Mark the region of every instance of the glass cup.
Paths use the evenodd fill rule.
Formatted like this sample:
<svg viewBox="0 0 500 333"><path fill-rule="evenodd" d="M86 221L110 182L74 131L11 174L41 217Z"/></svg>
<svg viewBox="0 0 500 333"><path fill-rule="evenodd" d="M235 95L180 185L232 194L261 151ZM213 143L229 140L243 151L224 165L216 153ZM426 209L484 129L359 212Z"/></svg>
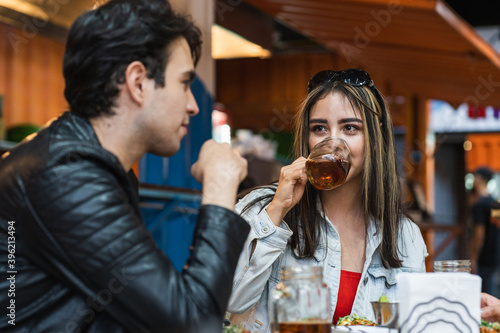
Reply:
<svg viewBox="0 0 500 333"><path fill-rule="evenodd" d="M309 182L318 190L330 190L343 184L345 181L349 172L351 163L351 154L348 145L343 139L336 137L328 137L314 146L306 162L306 170Z"/></svg>
<svg viewBox="0 0 500 333"><path fill-rule="evenodd" d="M469 260L443 260L441 261L434 261L434 272L466 272L471 273L471 261Z"/></svg>

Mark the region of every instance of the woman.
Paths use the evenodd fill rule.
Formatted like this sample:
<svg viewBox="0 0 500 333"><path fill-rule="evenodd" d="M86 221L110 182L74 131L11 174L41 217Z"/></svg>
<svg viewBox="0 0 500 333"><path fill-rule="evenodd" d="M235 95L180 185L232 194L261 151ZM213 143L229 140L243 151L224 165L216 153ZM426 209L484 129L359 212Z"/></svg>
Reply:
<svg viewBox="0 0 500 333"><path fill-rule="evenodd" d="M335 325L339 317L353 313L374 319L370 301L374 301L385 295L397 301L396 276L399 272L425 272L426 248L419 230L415 224L403 216L392 124L385 102L367 73L356 68L339 72L325 71L314 74L309 83L309 92L296 117L294 150L296 159L291 165L282 168L277 185L263 187L250 192L235 206L251 226L251 231L239 260L228 310L231 323L242 324L251 332L265 332L269 331L271 294L280 280L280 267L298 265L322 265L324 281L331 289L332 320ZM308 183L305 166L306 158L314 145L332 135L346 140L351 152L351 168L345 183L330 191L318 191Z"/></svg>

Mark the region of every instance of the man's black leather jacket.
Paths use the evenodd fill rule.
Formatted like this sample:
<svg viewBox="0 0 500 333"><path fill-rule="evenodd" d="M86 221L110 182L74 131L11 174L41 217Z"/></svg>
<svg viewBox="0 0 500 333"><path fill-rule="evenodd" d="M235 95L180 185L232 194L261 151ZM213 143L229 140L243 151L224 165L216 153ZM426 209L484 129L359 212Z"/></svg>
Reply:
<svg viewBox="0 0 500 333"><path fill-rule="evenodd" d="M138 208L137 181L124 171L117 158L101 146L88 120L67 112L27 143L17 146L9 155L0 160L0 301L0 331L45 332L220 332L223 317L231 291L233 276L239 255L249 230L248 224L233 212L218 206L202 206L199 211L191 255L183 272L177 272L172 263L158 248L142 222Z"/></svg>

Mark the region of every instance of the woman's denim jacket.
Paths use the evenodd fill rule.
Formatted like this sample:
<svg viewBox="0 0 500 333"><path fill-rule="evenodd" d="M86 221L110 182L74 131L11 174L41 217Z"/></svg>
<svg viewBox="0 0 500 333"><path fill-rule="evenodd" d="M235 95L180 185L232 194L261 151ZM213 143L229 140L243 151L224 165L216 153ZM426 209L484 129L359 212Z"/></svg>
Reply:
<svg viewBox="0 0 500 333"><path fill-rule="evenodd" d="M278 228L271 221L262 205L257 204L242 215L251 226L251 230L240 258L235 274L232 293L228 307L228 317L232 324L241 324L250 332L270 332L271 305L271 294L280 281L280 271L282 266L307 265L321 265L323 269L323 280L330 287L332 319L336 306L340 277L341 249L339 235L328 218L326 238L321 242L312 259L295 259L288 242L292 234L284 220ZM365 316L369 319L375 320L370 301L378 300L382 295L387 295L392 300L399 300L396 284L396 275L400 272L425 272L426 247L419 229L414 223L405 218L401 223L402 227L398 243L398 254L403 263L401 268L385 269L382 264L380 254L381 233L376 231L378 223L372 220L368 227L366 249L366 259L351 313ZM239 213L252 200L264 194L272 193L272 190L260 189L252 192L237 203L236 209ZM250 260L253 240L257 242Z"/></svg>

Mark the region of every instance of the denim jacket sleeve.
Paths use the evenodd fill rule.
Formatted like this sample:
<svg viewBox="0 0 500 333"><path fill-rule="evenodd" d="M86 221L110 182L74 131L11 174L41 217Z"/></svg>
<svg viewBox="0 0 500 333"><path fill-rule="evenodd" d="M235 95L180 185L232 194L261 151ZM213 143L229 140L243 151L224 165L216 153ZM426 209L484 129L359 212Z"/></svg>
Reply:
<svg viewBox="0 0 500 333"><path fill-rule="evenodd" d="M292 234L286 223L282 221L280 227L275 226L269 217L266 211L267 205L258 203L241 215L249 223L251 230L239 259L233 284L232 294L229 302L228 311L237 314L243 313L254 307L261 297L265 287L270 277L273 265L283 253ZM241 200L236 206L236 211L241 212L246 205L253 200L263 195L273 193L268 190L259 189L252 192ZM252 255L252 247L254 246L254 250Z"/></svg>

